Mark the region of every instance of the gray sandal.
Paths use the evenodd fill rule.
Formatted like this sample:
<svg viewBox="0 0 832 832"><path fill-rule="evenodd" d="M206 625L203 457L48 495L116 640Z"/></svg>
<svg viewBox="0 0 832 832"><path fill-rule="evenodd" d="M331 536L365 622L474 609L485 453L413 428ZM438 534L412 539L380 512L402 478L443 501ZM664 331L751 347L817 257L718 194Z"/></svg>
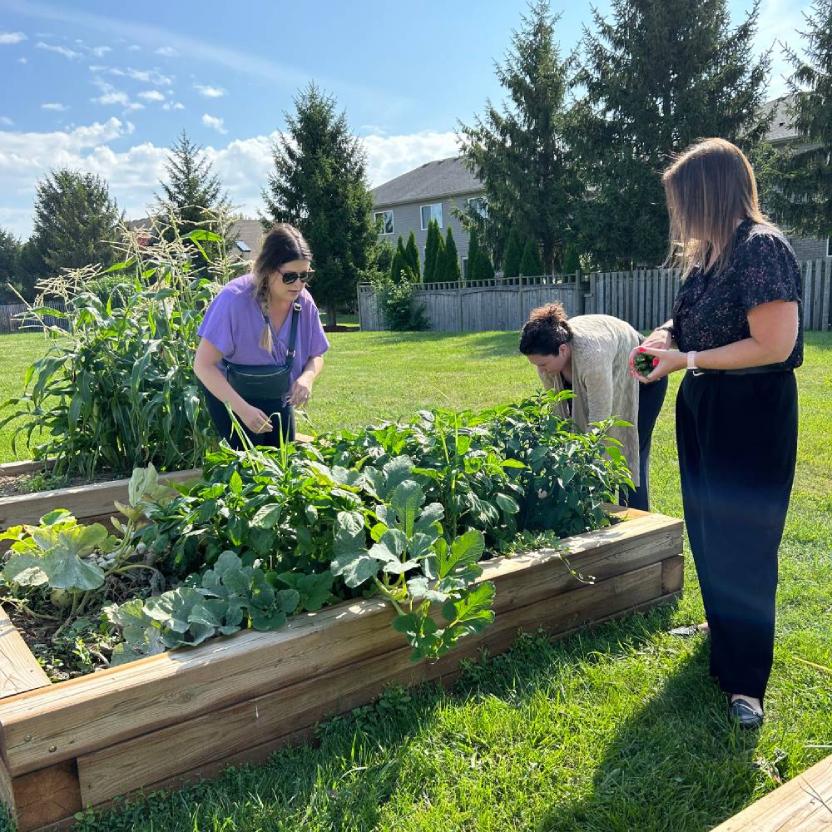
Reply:
<svg viewBox="0 0 832 832"><path fill-rule="evenodd" d="M729 714L742 728L753 729L757 729L761 727L764 719L764 714L756 710L744 699L739 698L731 702L729 708Z"/></svg>

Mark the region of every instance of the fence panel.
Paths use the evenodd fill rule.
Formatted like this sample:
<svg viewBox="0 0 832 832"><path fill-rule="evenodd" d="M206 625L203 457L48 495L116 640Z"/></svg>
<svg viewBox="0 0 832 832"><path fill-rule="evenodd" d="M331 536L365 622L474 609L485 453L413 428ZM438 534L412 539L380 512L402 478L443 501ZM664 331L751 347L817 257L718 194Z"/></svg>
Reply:
<svg viewBox="0 0 832 832"><path fill-rule="evenodd" d="M462 332L520 329L532 309L552 301L562 301L570 317L579 314L608 314L627 320L640 331L650 330L670 318L673 302L681 284L679 270L656 268L622 272L594 273L578 276L497 279L467 283L449 283L418 286L415 295L417 302L424 303L432 330ZM803 320L806 331L829 331L832 327L832 257L800 263L803 292ZM372 288L363 284L358 290L359 315L362 328L366 330L384 329L384 321Z"/></svg>

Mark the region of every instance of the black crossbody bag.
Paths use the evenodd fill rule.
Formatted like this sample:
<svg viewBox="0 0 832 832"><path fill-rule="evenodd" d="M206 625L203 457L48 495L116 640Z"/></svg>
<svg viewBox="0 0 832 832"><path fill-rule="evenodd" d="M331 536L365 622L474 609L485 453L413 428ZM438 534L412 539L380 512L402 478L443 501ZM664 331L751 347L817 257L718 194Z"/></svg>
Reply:
<svg viewBox="0 0 832 832"><path fill-rule="evenodd" d="M302 307L298 301L293 306L291 327L286 362L282 365L245 365L223 360L226 379L234 390L245 400L250 403L257 401L282 402L289 392L291 384L290 374L295 356L298 324ZM277 342L276 334L272 328L272 338ZM266 323L271 327L271 321L264 315Z"/></svg>

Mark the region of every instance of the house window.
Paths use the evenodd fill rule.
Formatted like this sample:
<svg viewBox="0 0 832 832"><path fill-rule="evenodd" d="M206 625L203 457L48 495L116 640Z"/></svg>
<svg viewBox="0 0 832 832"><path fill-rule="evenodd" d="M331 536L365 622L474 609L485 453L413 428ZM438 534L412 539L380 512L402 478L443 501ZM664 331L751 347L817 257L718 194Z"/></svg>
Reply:
<svg viewBox="0 0 832 832"><path fill-rule="evenodd" d="M426 231L431 220L436 220L440 229L443 228L443 220L442 203L435 203L421 206L421 230Z"/></svg>
<svg viewBox="0 0 832 832"><path fill-rule="evenodd" d="M235 241L235 245L238 250L243 253L247 253L251 252L251 247L243 240L239 239Z"/></svg>
<svg viewBox="0 0 832 832"><path fill-rule="evenodd" d="M468 270L469 258L465 256L462 260L462 271L463 279L467 280L469 276L468 274Z"/></svg>
<svg viewBox="0 0 832 832"><path fill-rule="evenodd" d="M826 256L828 257L832 257L832 236L831 236L827 238Z"/></svg>
<svg viewBox="0 0 832 832"><path fill-rule="evenodd" d="M374 212L374 221L377 223L382 234L392 234L394 231L394 216L392 210Z"/></svg>
<svg viewBox="0 0 832 832"><path fill-rule="evenodd" d="M483 196L481 197L473 197L467 199L467 206L469 214L474 214L483 217L487 216L487 199Z"/></svg>

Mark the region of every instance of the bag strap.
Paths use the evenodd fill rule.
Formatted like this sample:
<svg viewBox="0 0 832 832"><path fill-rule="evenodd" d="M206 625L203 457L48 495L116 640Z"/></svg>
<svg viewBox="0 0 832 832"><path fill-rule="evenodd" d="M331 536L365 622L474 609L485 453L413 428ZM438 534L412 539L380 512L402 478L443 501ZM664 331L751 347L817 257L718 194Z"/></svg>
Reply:
<svg viewBox="0 0 832 832"><path fill-rule="evenodd" d="M286 369L291 369L296 352L296 346L298 326L302 306L299 301L295 301L293 305L291 326L287 354L287 359L284 365ZM278 338L268 314L263 314L264 319L271 331L274 348L276 349Z"/></svg>

